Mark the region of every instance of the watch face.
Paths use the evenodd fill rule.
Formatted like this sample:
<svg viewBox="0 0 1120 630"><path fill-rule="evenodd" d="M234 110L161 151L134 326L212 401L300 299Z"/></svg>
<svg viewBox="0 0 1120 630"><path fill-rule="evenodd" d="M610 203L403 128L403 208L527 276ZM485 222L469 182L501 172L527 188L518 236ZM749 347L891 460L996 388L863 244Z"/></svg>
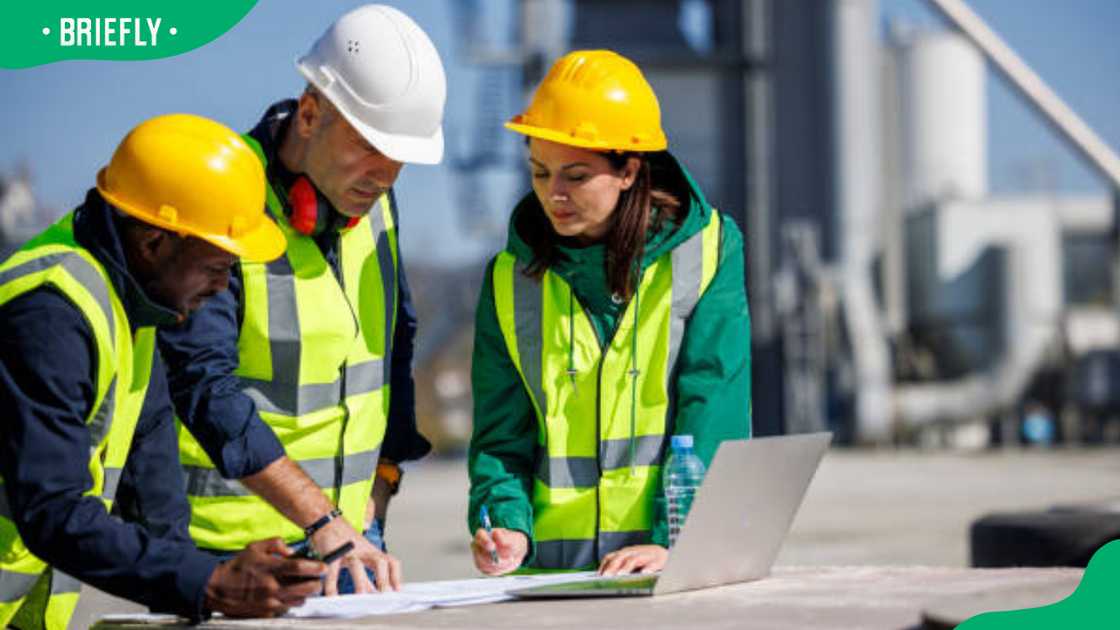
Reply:
<svg viewBox="0 0 1120 630"><path fill-rule="evenodd" d="M395 495L398 491L403 473L402 469L394 463L386 462L380 462L377 467L376 477L384 481L389 488L391 495Z"/></svg>

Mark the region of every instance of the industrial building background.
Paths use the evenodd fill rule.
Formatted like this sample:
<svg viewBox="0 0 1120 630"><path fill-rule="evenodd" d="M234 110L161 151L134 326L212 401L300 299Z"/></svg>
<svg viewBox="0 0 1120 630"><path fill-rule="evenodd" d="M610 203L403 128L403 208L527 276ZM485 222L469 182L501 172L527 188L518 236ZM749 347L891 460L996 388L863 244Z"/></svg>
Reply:
<svg viewBox="0 0 1120 630"><path fill-rule="evenodd" d="M715 205L738 223L745 235L753 363L753 417L756 436L832 429L839 447L827 455L777 561L779 565L980 566L1037 561L983 541L1028 539L1048 527L1061 564L1076 564L1120 530L1115 443L1120 442L1120 320L1117 265L1119 163L1113 150L1045 82L958 0L412 0L396 3L432 32L449 72L446 164L427 170L409 167L402 176L402 251L420 322L415 367L419 423L438 453L410 467L388 522L387 539L412 580L474 577L465 525L467 480L462 458L471 430L470 361L475 306L486 260L504 245L509 210L530 189L523 142L501 124L520 108L553 59L573 48L610 47L636 60L658 93L671 148L690 169ZM23 115L0 123L0 241L4 255L79 202L99 162L63 192L53 168L105 157L123 132L142 117L174 110L196 111L241 129L257 119L260 105L301 89L290 59L345 8L357 4L267 0L223 38L179 58L132 65L74 62L0 74L0 89ZM1034 119L1027 133L1054 137L1096 175L1095 192L1068 193L1050 154L1024 155L1012 186L996 186L989 155L1002 139L992 134L992 78ZM18 148L50 137L48 127L71 128L96 126L95 141L57 140L47 163L22 158ZM139 609L87 587L72 628L86 627L101 614ZM111 111L89 92L81 104L61 100L61 90L82 90L79 72L102 88L107 76L120 79ZM167 87L136 108L132 98L161 73L190 86L190 99ZM887 5L923 11L929 20L886 20ZM282 42L286 57L262 59L250 42ZM1053 11L1076 11L1113 0L1074 0ZM293 8L315 14L295 25ZM231 81L245 93L222 94ZM1086 54L1088 73L1099 60ZM1120 60L1119 45L1104 52Z"/></svg>
<svg viewBox="0 0 1120 630"><path fill-rule="evenodd" d="M485 261L504 244L507 212L528 187L521 143L500 124L519 107L554 58L573 48L610 47L638 61L659 95L672 150L688 165L716 206L734 218L745 233L752 330L754 426L758 436L831 429L840 443L976 447L1004 444L1120 442L1120 326L1116 305L1116 157L1070 110L1055 109L998 58L1001 40L984 41L952 12L956 0L913 0L944 16L938 25L883 21L876 0L464 0L449 3L455 39L442 53L471 68L467 92L451 95L452 102L469 100L467 122L448 129L448 161L456 221L445 228L470 245L454 264L426 263L406 252L424 237L404 233L406 260L421 324L416 362L420 422L443 454L461 452L470 433L469 363L474 305ZM987 80L994 72L1021 96L1023 106L1037 111L1037 134L1057 133L1101 175L1101 193L1070 195L1057 189L1045 162L1024 166L1022 195L989 192ZM35 174L13 164L0 180L0 234L9 250L68 209L36 203Z"/></svg>

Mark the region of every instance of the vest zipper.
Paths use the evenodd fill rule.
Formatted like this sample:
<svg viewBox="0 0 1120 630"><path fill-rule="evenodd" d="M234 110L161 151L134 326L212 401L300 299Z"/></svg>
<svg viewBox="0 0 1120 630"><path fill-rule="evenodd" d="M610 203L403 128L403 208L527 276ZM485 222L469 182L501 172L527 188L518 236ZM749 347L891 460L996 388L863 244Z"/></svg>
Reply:
<svg viewBox="0 0 1120 630"><path fill-rule="evenodd" d="M618 318L606 344L601 346L596 382L596 436L597 442L596 457L599 481L596 485L595 555L597 561L601 560L601 505L601 483L603 472L601 453L601 409L602 373L604 361L625 316L626 312L625 307ZM631 368L628 373L631 378L631 406L629 460L631 477L635 471L636 428L635 424L636 402L636 383L639 372L636 364L638 311L640 304L638 297L643 273L639 272L637 282L631 300L634 304L634 316L633 327L630 333L632 337L631 352ZM574 334L569 343L574 345ZM570 296L574 294L569 284Z"/></svg>
<svg viewBox="0 0 1120 630"><path fill-rule="evenodd" d="M600 353L595 384L596 388L596 407L595 411L596 425L596 440L597 444L596 453L597 470L599 479L595 487L596 497L595 530L594 534L595 540L595 559L597 564L601 559L601 483L603 475L602 456L601 409L602 374L604 362L625 313L616 320L614 328L605 341L600 340ZM587 313L580 303L581 312ZM594 326L590 326L597 336ZM574 345L574 335L570 342Z"/></svg>
<svg viewBox="0 0 1120 630"><path fill-rule="evenodd" d="M592 325L592 330L600 344L600 355L596 370L595 433L597 446L595 455L597 466L598 480L595 485L595 506L594 551L596 563L601 559L600 539L601 517L601 482L603 469L602 465L601 450L601 381L604 359L607 352ZM569 366L568 373L571 379L574 392L577 372L574 367L574 325L575 313L574 304L578 301L574 296L574 291L569 283ZM580 303L580 312L586 314L584 307ZM614 330L610 335L613 339ZM608 342L605 348L610 348Z"/></svg>
<svg viewBox="0 0 1120 630"><path fill-rule="evenodd" d="M341 392L340 399L340 405L342 408L342 417L338 448L335 458L335 474L334 485L336 494L335 501L335 506L338 508L341 502L341 498L345 441L345 436L350 416L349 411L345 403L346 373L345 362L340 375Z"/></svg>
<svg viewBox="0 0 1120 630"><path fill-rule="evenodd" d="M595 529L594 533L595 539L595 559L597 564L601 559L600 531L601 527L601 485L603 476L601 438L601 381L605 352L601 352L597 373L596 384L596 440L597 444L596 453L598 480L595 487L596 497Z"/></svg>

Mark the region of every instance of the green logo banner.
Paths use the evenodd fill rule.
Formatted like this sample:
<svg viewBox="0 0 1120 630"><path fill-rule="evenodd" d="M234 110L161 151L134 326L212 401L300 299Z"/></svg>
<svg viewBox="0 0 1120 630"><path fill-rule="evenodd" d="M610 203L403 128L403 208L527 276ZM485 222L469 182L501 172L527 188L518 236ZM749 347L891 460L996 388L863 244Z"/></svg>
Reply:
<svg viewBox="0 0 1120 630"><path fill-rule="evenodd" d="M1076 590L1069 597L1052 605L1022 610L985 613L971 618L959 626L957 630L1031 630L1076 628L1080 629L1113 628L1120 626L1120 607L1117 603L1116 589L1120 581L1120 540L1109 543L1098 550L1091 559Z"/></svg>
<svg viewBox="0 0 1120 630"><path fill-rule="evenodd" d="M69 59L138 60L164 58L190 51L214 40L232 28L251 10L257 0L49 0L36 2L10 2L0 23L0 68L25 68Z"/></svg>

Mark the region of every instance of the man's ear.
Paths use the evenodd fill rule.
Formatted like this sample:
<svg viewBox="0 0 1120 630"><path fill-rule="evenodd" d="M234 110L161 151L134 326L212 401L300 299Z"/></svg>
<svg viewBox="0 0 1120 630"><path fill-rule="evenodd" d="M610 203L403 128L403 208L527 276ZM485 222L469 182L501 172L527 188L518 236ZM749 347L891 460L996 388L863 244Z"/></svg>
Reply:
<svg viewBox="0 0 1120 630"><path fill-rule="evenodd" d="M134 231L134 241L136 254L142 262L150 267L156 267L166 261L176 246L175 242L176 238L172 233L157 228L145 226L139 226Z"/></svg>
<svg viewBox="0 0 1120 630"><path fill-rule="evenodd" d="M323 114L322 106L316 95L306 90L300 97L294 123L295 129L299 136L305 139L310 138L315 129L318 125Z"/></svg>

